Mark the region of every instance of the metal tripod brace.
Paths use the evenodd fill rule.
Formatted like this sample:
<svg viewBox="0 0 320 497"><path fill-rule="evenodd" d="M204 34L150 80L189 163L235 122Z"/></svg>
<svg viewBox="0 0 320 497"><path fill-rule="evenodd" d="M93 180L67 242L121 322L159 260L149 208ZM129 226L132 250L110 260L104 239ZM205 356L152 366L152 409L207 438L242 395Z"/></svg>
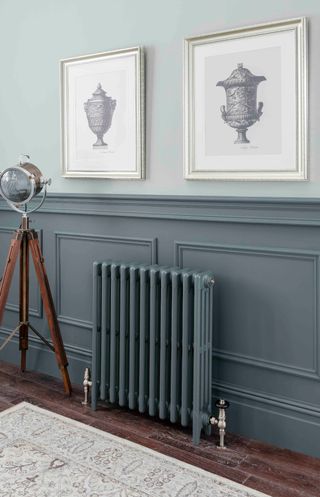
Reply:
<svg viewBox="0 0 320 497"><path fill-rule="evenodd" d="M13 337L15 333L19 330L19 349L21 352L21 371L25 371L26 367L26 355L28 348L28 335L29 327L55 354L56 360L61 373L66 393L71 396L72 389L67 367L68 363L63 343L52 296L48 279L36 231L29 228L29 216L23 213L21 227L17 229L11 242L2 280L0 283L0 326L1 324L18 255L20 254L20 279L19 302L19 323L15 330L12 331L0 348L1 351ZM48 322L52 344L37 331L29 322L29 250L30 250L33 261L43 303Z"/></svg>

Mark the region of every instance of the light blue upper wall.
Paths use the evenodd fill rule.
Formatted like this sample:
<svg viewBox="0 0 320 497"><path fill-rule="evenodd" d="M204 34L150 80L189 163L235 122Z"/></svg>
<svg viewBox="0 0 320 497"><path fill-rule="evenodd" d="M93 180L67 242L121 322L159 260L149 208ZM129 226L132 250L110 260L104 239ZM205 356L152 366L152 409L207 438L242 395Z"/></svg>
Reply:
<svg viewBox="0 0 320 497"><path fill-rule="evenodd" d="M86 0L0 0L1 87L0 98L0 164L4 167L12 164L21 152L30 154L34 162L53 178L52 191L61 192L205 195L294 196L320 196L320 117L319 94L320 59L320 2L316 0L269 0L265 2L254 0L164 0L160 2L152 0L97 0L93 2ZM297 16L309 17L310 117L310 182L304 183L187 181L183 179L182 80L183 39L187 36ZM147 181L93 180L64 179L60 177L59 70L59 59L136 45L142 45L147 50Z"/></svg>

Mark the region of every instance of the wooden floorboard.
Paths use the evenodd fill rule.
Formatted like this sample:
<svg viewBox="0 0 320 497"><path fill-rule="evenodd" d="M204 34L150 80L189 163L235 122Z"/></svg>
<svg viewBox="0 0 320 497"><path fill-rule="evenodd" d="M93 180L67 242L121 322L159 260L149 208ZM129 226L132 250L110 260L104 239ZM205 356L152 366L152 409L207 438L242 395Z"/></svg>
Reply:
<svg viewBox="0 0 320 497"><path fill-rule="evenodd" d="M320 497L320 459L314 458L228 433L226 440L229 447L223 450L216 448L217 439L216 435L202 439L199 447L192 444L190 430L177 427L170 424L138 413L103 405L93 412L90 408L80 405L83 397L81 387L75 388L71 399L64 394L62 383L54 378L33 372L21 373L15 366L0 361L0 412L22 401L28 402L135 442L160 452L268 494L273 497Z"/></svg>

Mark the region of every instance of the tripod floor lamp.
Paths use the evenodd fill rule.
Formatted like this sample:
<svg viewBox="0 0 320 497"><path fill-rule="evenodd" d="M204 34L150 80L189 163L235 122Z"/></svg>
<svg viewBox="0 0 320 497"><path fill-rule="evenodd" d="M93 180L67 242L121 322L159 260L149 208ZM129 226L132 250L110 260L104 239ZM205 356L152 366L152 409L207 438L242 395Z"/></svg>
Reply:
<svg viewBox="0 0 320 497"><path fill-rule="evenodd" d="M21 371L26 370L26 356L28 348L29 329L48 347L54 352L62 377L66 394L71 395L72 388L68 372L68 363L46 271L36 230L30 229L29 214L40 208L45 200L47 189L50 180L45 180L37 167L29 162L29 156L23 156L19 164L3 171L0 175L0 193L10 206L16 211L22 214L21 226L16 230L11 241L2 278L0 284L0 326L2 320L18 256L20 260L19 311L19 322L17 326L9 335L0 347L0 351L5 347L17 332L19 332L19 348L21 355ZM50 331L51 343L29 322L29 258L30 252L32 258ZM28 210L28 202L42 191L43 195L39 205Z"/></svg>

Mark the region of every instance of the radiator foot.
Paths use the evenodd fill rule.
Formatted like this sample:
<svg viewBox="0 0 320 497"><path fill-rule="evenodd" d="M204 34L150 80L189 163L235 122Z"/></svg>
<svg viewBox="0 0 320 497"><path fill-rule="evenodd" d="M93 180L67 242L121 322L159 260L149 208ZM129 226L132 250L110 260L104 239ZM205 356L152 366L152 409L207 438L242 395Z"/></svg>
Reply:
<svg viewBox="0 0 320 497"><path fill-rule="evenodd" d="M89 403L89 398L90 388L92 385L91 377L91 373L89 368L85 368L84 375L83 385L84 389L84 401L82 401L82 405L87 406Z"/></svg>
<svg viewBox="0 0 320 497"><path fill-rule="evenodd" d="M218 427L219 431L219 444L216 446L219 448L225 448L226 420L226 410L229 406L230 405L228 401L221 399L220 399L215 403L216 407L218 407L219 411L218 418L217 418L213 416L209 418L209 422L211 425L215 425Z"/></svg>

